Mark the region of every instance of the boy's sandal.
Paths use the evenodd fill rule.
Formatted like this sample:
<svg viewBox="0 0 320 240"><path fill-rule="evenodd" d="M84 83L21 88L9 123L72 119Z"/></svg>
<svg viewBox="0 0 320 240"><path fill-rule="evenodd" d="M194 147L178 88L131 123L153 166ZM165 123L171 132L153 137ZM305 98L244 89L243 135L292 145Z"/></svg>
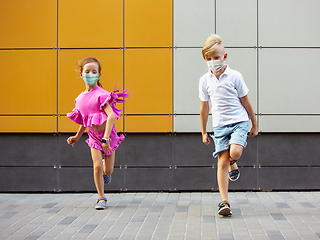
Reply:
<svg viewBox="0 0 320 240"><path fill-rule="evenodd" d="M111 181L111 175L103 175L104 181L105 184L109 184Z"/></svg>
<svg viewBox="0 0 320 240"><path fill-rule="evenodd" d="M96 210L104 210L106 208L107 198L103 197L102 197L98 199L96 204L95 207Z"/></svg>
<svg viewBox="0 0 320 240"><path fill-rule="evenodd" d="M218 205L219 209L218 210L218 214L223 216L227 216L232 215L232 213L230 209L230 206L229 202L228 202L225 200L221 202Z"/></svg>
<svg viewBox="0 0 320 240"><path fill-rule="evenodd" d="M239 169L235 169L235 170L230 171L228 175L228 177L230 181L234 181L238 180L240 176L240 172Z"/></svg>
<svg viewBox="0 0 320 240"><path fill-rule="evenodd" d="M237 162L237 160L231 159L230 161L230 165L232 165Z"/></svg>

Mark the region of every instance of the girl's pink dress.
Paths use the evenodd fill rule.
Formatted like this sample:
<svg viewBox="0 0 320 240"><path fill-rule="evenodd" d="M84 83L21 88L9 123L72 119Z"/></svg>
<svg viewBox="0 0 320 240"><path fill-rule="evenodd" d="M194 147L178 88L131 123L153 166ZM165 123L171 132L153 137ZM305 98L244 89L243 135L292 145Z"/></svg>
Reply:
<svg viewBox="0 0 320 240"><path fill-rule="evenodd" d="M113 109L115 117L118 121L121 110L116 109L116 103L123 102L125 101L122 99L129 96L125 92L119 93L119 91L115 91L109 92L99 87L97 87L92 90L88 92L82 92L75 100L75 107L71 113L67 113L67 117L76 123L84 126L85 127L89 127L88 132L89 137L86 141L90 147L98 149L102 151L106 155L110 155L113 151L117 149L120 144L125 138L123 134L119 137L117 134L117 131L114 124L110 136L110 146L112 149L112 151L104 151L102 148L102 144L101 140L103 136L105 131L96 131L92 129L92 125L100 125L107 121L108 117L103 108L108 102Z"/></svg>

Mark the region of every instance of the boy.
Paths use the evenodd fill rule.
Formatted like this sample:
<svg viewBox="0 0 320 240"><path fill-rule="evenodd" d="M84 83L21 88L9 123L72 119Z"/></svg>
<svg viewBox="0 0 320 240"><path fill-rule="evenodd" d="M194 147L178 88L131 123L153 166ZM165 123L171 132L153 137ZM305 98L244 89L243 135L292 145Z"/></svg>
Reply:
<svg viewBox="0 0 320 240"><path fill-rule="evenodd" d="M258 134L258 126L254 111L247 95L249 91L245 83L241 74L223 63L228 59L224 47L220 38L218 35L211 35L206 40L202 49L202 54L204 59L207 63L209 71L200 78L199 85L199 97L201 101L200 113L202 137L205 144L209 146L210 142L206 128L209 112L209 99L211 102L212 110L215 151L212 155L216 158L218 155L218 164L217 177L221 201L219 204L218 214L225 216L232 215L228 198L228 189L229 179L234 182L240 177L240 172L237 166L236 161L241 157L243 149L246 145L247 135L252 138ZM248 120L251 119L252 125L251 131L248 134Z"/></svg>

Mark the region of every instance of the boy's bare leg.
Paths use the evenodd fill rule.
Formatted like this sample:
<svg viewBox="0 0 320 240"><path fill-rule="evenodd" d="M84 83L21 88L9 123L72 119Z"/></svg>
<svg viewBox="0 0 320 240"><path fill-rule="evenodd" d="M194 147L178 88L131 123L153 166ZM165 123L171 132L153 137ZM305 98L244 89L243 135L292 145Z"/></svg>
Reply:
<svg viewBox="0 0 320 240"><path fill-rule="evenodd" d="M228 186L229 182L228 175L228 171L230 164L230 162L229 151L227 150L220 152L218 156L218 166L217 175L219 190L222 201L227 200L229 203L228 198Z"/></svg>
<svg viewBox="0 0 320 240"><path fill-rule="evenodd" d="M235 144L231 144L230 148L229 157L230 155L230 160L233 159L233 160L237 160L241 157L243 150L243 146ZM233 163L235 164L229 166L229 171L230 171L234 170L238 168L237 163Z"/></svg>

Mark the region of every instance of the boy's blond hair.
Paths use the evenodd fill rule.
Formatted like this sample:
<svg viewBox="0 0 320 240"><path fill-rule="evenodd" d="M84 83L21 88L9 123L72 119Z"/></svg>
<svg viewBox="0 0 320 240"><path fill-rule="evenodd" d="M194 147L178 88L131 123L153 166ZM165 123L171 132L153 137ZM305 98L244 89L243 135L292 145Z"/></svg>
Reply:
<svg viewBox="0 0 320 240"><path fill-rule="evenodd" d="M216 51L222 43L222 42L221 38L217 35L215 34L213 34L209 36L204 43L202 50L202 55L205 60L207 55Z"/></svg>

